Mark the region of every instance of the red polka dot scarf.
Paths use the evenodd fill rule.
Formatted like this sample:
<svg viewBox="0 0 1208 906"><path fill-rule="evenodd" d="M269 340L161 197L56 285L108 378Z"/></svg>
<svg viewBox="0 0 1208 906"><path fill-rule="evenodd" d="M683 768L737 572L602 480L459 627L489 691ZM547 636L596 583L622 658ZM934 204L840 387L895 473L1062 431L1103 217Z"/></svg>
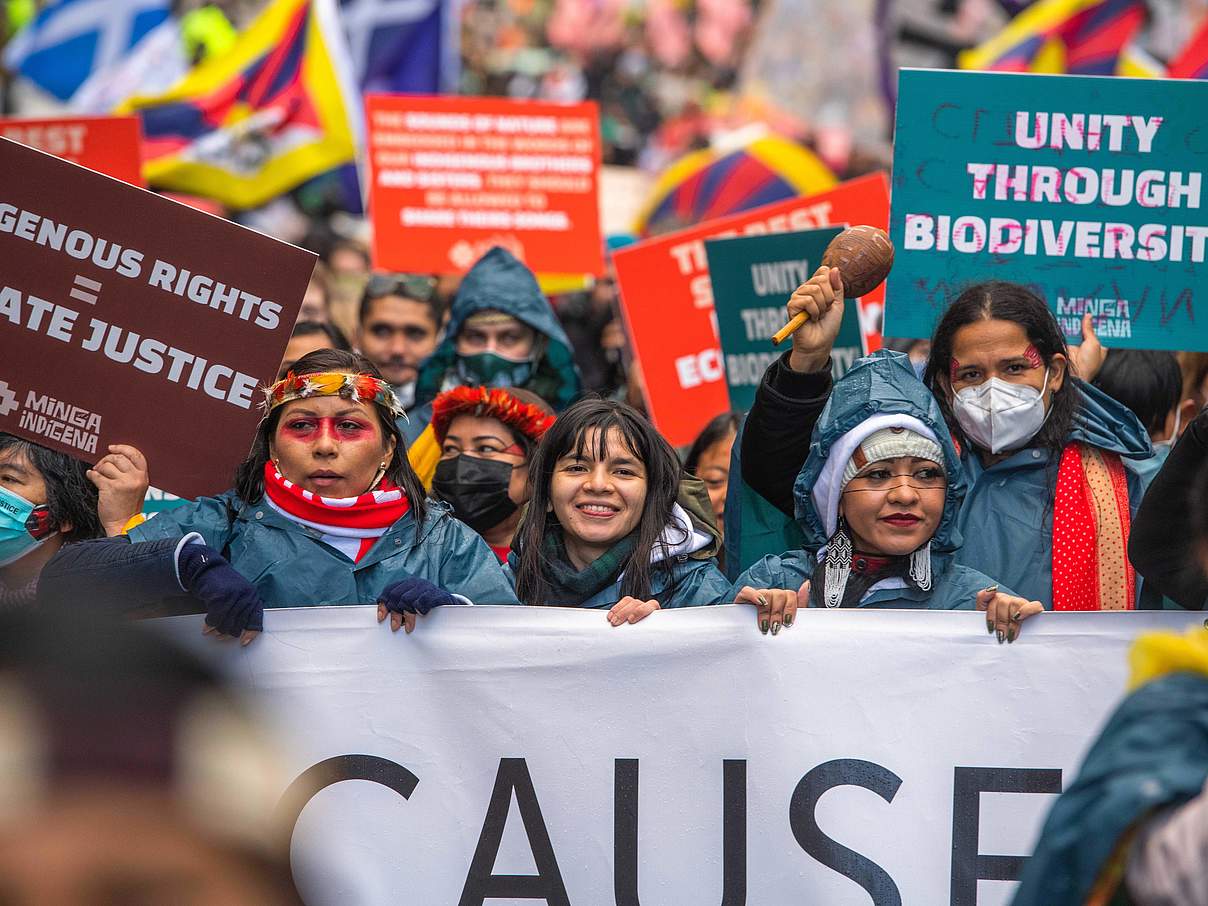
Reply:
<svg viewBox="0 0 1208 906"><path fill-rule="evenodd" d="M1061 458L1056 486L1052 538L1053 610L1134 610L1136 597L1136 576L1126 554L1131 521L1125 468L1117 455L1079 442L1066 446Z"/></svg>

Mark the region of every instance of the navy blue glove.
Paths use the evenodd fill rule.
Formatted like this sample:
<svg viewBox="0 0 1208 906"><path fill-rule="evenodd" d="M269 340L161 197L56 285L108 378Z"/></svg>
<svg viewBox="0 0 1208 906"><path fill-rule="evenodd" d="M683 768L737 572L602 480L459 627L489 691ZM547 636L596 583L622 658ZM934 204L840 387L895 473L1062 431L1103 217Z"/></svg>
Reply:
<svg viewBox="0 0 1208 906"><path fill-rule="evenodd" d="M425 615L437 606L459 604L457 599L443 589L423 579L413 576L392 584L381 593L378 603L384 605L389 612L400 613L413 613Z"/></svg>
<svg viewBox="0 0 1208 906"><path fill-rule="evenodd" d="M216 550L203 544L188 543L182 549L177 560L182 587L207 607L205 623L225 635L238 636L245 630L263 631L263 603L252 584L231 566Z"/></svg>

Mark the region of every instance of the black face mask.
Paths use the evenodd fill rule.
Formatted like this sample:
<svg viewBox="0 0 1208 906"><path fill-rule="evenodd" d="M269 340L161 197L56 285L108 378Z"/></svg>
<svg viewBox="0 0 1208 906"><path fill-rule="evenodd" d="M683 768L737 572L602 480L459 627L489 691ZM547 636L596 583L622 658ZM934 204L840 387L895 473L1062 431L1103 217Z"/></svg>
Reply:
<svg viewBox="0 0 1208 906"><path fill-rule="evenodd" d="M517 510L517 506L510 498L508 492L513 467L508 463L462 454L450 459L440 461L435 470L432 489L438 497L451 505L455 516L477 532L481 533L501 523Z"/></svg>

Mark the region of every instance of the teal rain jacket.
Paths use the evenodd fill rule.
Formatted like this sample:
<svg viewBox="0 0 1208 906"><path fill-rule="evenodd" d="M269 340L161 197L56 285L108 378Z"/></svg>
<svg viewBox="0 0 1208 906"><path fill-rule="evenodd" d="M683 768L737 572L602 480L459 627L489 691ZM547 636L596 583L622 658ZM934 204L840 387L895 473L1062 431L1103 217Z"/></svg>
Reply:
<svg viewBox="0 0 1208 906"><path fill-rule="evenodd" d="M267 607L375 603L385 588L410 576L420 577L476 604L514 604L518 602L498 561L480 536L451 516L447 504L428 500L428 512L417 542L415 520L410 512L394 524L357 563L319 540L319 532L287 519L263 501L246 505L231 491L217 497L202 498L158 515L128 532L132 542L181 537L197 531L208 545L220 551L255 587Z"/></svg>
<svg viewBox="0 0 1208 906"><path fill-rule="evenodd" d="M986 469L977 455L966 449L960 458L970 485L958 525L968 540L957 555L957 561L992 574L1027 598L1052 606L1052 527L1053 503L1060 457L1040 448L1025 448ZM1073 379L1083 397L1066 443L1082 442L1116 454L1125 460L1143 460L1153 456L1148 434L1131 411L1090 384ZM1126 471L1131 511L1134 517L1145 487L1141 478L1130 467Z"/></svg>
<svg viewBox="0 0 1208 906"><path fill-rule="evenodd" d="M842 436L872 416L899 412L914 417L932 429L943 451L944 467L948 477L943 516L932 539L932 589L927 593L912 587L880 587L880 582L867 592L858 606L884 608L975 609L977 592L997 583L1004 594L1016 593L978 571L955 562L954 554L961 549L962 537L957 523L967 488L964 472L937 401L916 375L906 355L884 350L859 360L835 383L825 408L814 427L809 454L795 482L796 521L804 534L804 549L763 557L739 577L733 588L734 594L744 586L796 590L812 575L819 551L828 541L822 517L815 508L811 493L832 447Z"/></svg>
<svg viewBox="0 0 1208 906"><path fill-rule="evenodd" d="M685 510L676 503L672 516L675 525L666 527L662 536L666 546L656 544L652 553L652 564L671 560L670 572L660 569L652 570L652 585L649 598L658 601L661 609L666 609L719 604L734 600L729 593L730 585L717 566L714 556L719 546L717 537L695 526ZM624 597L621 588L624 576L623 571L613 584L576 605L561 605L595 609L609 609ZM517 552L509 553L508 574L513 581L518 562Z"/></svg>
<svg viewBox="0 0 1208 906"><path fill-rule="evenodd" d="M453 302L444 339L434 352L420 367L416 388L415 408L410 414L410 423L402 426L409 445L424 430L431 417L431 401L442 391L457 385L455 340L466 320L475 313L492 310L510 315L538 332L543 347L532 378L524 387L546 400L557 411L564 410L581 392L581 383L571 344L531 271L510 253L501 247L493 247L466 274Z"/></svg>
<svg viewBox="0 0 1208 906"><path fill-rule="evenodd" d="M1208 776L1208 678L1201 673L1175 672L1146 683L1124 700L1088 753L1077 776L1052 807L1032 856L1025 865L1012 906L1082 906L1127 831L1159 809L1183 804L1200 793Z"/></svg>

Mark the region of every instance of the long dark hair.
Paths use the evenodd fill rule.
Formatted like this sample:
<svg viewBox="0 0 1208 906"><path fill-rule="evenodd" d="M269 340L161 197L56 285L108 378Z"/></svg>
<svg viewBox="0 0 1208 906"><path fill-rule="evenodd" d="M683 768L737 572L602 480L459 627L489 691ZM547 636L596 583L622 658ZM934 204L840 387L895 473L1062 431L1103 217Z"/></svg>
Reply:
<svg viewBox="0 0 1208 906"><path fill-rule="evenodd" d="M105 533L98 515L98 489L86 476L89 465L72 457L6 433L0 433L0 454L11 453L24 458L41 476L46 486L47 504L52 520L57 527L69 522L71 530L63 534L64 542L72 542L104 537Z"/></svg>
<svg viewBox="0 0 1208 906"><path fill-rule="evenodd" d="M1044 301L1028 288L1017 283L990 281L968 287L949 307L936 327L923 379L937 398L950 429L964 444L970 445L954 415L950 399L949 370L956 333L965 326L983 320L1000 320L1018 323L1040 355L1046 367L1051 366L1054 355L1061 354L1066 360L1065 378L1060 388L1051 394L1048 414L1044 424L1030 444L1059 454L1066 446L1082 396L1072 380L1074 376L1065 339L1055 318Z"/></svg>
<svg viewBox="0 0 1208 906"><path fill-rule="evenodd" d="M551 593L544 544L547 531L559 525L550 505L550 488L557 461L568 454L587 455L588 432L597 431L592 455L599 459L606 458L608 434L615 429L623 445L646 466L647 492L642 514L636 529L637 543L623 573L622 594L644 599L650 594L653 570L671 571L666 556L652 566L651 556L671 518L682 474L681 464L670 446L638 411L625 403L588 397L566 409L542 439L530 463L530 485L533 494L517 534L518 563L516 593L522 604L545 605Z"/></svg>
<svg viewBox="0 0 1208 906"><path fill-rule="evenodd" d="M381 406L373 405L385 438L394 437L395 449L387 466L385 476L405 491L415 520L418 539L426 515L426 497L423 485L411 466L407 457L406 442L393 416ZM261 421L248 456L237 468L235 478L235 491L240 500L250 504L259 501L264 495L264 465L270 458L269 444L274 434L285 406L277 406ZM294 373L298 375L321 372L340 372L354 374L366 374L383 380L381 373L370 361L359 354L348 351L332 349L320 349L307 354L298 360L293 367Z"/></svg>

